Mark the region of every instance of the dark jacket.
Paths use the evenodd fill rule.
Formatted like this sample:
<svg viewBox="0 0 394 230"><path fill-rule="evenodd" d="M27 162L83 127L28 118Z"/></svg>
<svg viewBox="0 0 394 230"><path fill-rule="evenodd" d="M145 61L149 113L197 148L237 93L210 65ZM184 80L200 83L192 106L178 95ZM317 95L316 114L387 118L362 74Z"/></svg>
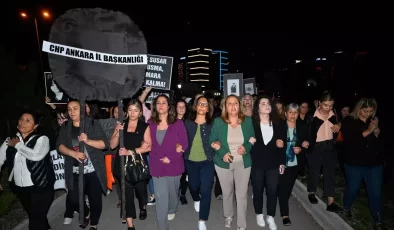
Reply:
<svg viewBox="0 0 394 230"><path fill-rule="evenodd" d="M365 137L361 134L366 130L367 130L370 123L370 118L366 123L358 119L356 120L349 116L343 120L341 129L343 136L344 152L343 150L344 158L344 162L351 165L362 166L373 166L382 165L384 162L384 160L381 149L381 140L372 133Z"/></svg>
<svg viewBox="0 0 394 230"><path fill-rule="evenodd" d="M324 122L324 121L315 116L312 119L310 126L310 146L314 146L315 143L317 138L317 134L320 127ZM335 125L338 124L337 117L334 115L328 119L331 123ZM337 138L338 133L334 133L332 142L335 143L335 141Z"/></svg>
<svg viewBox="0 0 394 230"><path fill-rule="evenodd" d="M88 145L85 145L90 159L91 160L102 187L103 192L106 192L107 188L106 181L106 171L104 158L104 154L103 150L97 149L92 147ZM85 132L90 140L100 140L104 141L106 150L109 146L109 142L101 126L91 118L87 117L84 118L85 124ZM62 144L65 145L68 149L73 149L71 133L72 133L72 121L65 123L61 126L56 144L57 150L60 154L59 146ZM74 158L69 156L65 156L65 175L66 185L68 189L73 190L73 172Z"/></svg>
<svg viewBox="0 0 394 230"><path fill-rule="evenodd" d="M301 166L305 165L305 158L304 156L307 149L301 146L304 141L306 141L310 142L309 137L309 133L308 126L301 120L297 119L296 124L296 138L297 142L295 143L295 147L300 147L302 151L298 154L296 154L297 160L298 165L302 165ZM284 139L281 141L286 142L287 138L287 129L288 131L287 121L281 121L278 125L277 130L282 133L281 134L277 136L283 136Z"/></svg>
<svg viewBox="0 0 394 230"><path fill-rule="evenodd" d="M203 148L208 161L212 161L213 159L213 150L209 142L209 137L211 133L212 123L208 125L207 123L200 125L200 131L203 144ZM189 147L185 150L184 155L184 159L187 160L189 159L190 153L192 146L193 141L197 131L198 126L196 122L189 120L185 120L185 122L184 122L188 138Z"/></svg>
<svg viewBox="0 0 394 230"><path fill-rule="evenodd" d="M251 150L252 167L255 167L261 169L268 169L279 168L280 165L286 165L286 141L284 141L284 148L277 148L276 143L277 139L285 140L286 136L282 129L280 129L280 123L273 123L273 136L270 142L269 142L265 146L264 142L259 121L254 121L253 125L256 141Z"/></svg>

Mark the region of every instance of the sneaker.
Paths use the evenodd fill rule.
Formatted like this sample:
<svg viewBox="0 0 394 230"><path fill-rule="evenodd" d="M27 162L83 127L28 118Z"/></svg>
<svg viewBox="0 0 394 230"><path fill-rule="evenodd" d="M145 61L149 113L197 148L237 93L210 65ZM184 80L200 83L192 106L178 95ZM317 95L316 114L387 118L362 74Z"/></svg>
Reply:
<svg viewBox="0 0 394 230"><path fill-rule="evenodd" d="M150 196L148 201L147 205L152 206L150 205L155 205L155 198L152 196Z"/></svg>
<svg viewBox="0 0 394 230"><path fill-rule="evenodd" d="M233 219L232 217L226 217L225 220L225 225L224 223L225 227L230 228L231 228Z"/></svg>
<svg viewBox="0 0 394 230"><path fill-rule="evenodd" d="M264 218L264 214L257 214L256 217L257 225L260 227L265 227L266 224Z"/></svg>
<svg viewBox="0 0 394 230"><path fill-rule="evenodd" d="M71 218L64 218L64 220L63 224L66 225L70 225L72 223L73 219Z"/></svg>
<svg viewBox="0 0 394 230"><path fill-rule="evenodd" d="M205 221L199 221L198 228L200 230L207 230L207 228L205 224Z"/></svg>
<svg viewBox="0 0 394 230"><path fill-rule="evenodd" d="M270 216L269 217L268 215L266 220L268 224L270 230L277 230L277 227L275 223L274 217Z"/></svg>
<svg viewBox="0 0 394 230"><path fill-rule="evenodd" d="M168 214L168 220L173 220L175 217L175 213L173 214Z"/></svg>
<svg viewBox="0 0 394 230"><path fill-rule="evenodd" d="M240 227L238 227L237 230L246 230L246 228Z"/></svg>
<svg viewBox="0 0 394 230"><path fill-rule="evenodd" d="M196 212L199 212L200 208L200 201L195 201L194 203L194 207Z"/></svg>

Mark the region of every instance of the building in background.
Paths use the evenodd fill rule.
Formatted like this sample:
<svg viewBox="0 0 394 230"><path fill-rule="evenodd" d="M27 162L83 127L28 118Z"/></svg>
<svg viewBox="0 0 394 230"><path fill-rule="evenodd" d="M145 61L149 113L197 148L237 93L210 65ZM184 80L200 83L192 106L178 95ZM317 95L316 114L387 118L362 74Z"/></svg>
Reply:
<svg viewBox="0 0 394 230"><path fill-rule="evenodd" d="M181 57L177 66L178 79L177 79L179 84L180 83L187 82L188 70L187 61L186 57Z"/></svg>
<svg viewBox="0 0 394 230"><path fill-rule="evenodd" d="M196 83L199 84L202 89L208 89L212 87L211 83L210 82L210 58L212 51L212 49L204 48L194 48L188 50L187 59L187 70L188 72L187 77L187 81L192 83Z"/></svg>
<svg viewBox="0 0 394 230"><path fill-rule="evenodd" d="M212 59L211 57L212 63L212 69L215 71L212 71L213 76L215 76L215 81L216 85L220 91L223 90L223 74L229 73L229 67L228 69L229 63L228 52L226 51L219 50L216 50L212 51Z"/></svg>

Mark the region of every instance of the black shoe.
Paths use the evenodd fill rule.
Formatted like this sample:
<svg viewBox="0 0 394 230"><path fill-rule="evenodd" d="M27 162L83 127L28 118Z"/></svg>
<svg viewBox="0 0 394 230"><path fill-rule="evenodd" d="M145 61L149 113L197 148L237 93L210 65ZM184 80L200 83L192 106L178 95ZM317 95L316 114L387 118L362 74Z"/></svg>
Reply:
<svg viewBox="0 0 394 230"><path fill-rule="evenodd" d="M318 199L317 199L315 194L311 193L313 194L309 194L308 197L309 200L311 202L309 203L316 204L318 203Z"/></svg>
<svg viewBox="0 0 394 230"><path fill-rule="evenodd" d="M331 203L333 204L327 205L326 211L338 213L339 212L343 212L343 209L335 203Z"/></svg>
<svg viewBox="0 0 394 230"><path fill-rule="evenodd" d="M184 196L180 196L180 200L182 205L184 205L188 204L188 202L186 198L186 196L182 195Z"/></svg>
<svg viewBox="0 0 394 230"><path fill-rule="evenodd" d="M97 230L97 227L90 227L90 229L88 230Z"/></svg>
<svg viewBox="0 0 394 230"><path fill-rule="evenodd" d="M292 224L290 219L287 217L288 218L283 218L282 222L283 220L283 225L286 226L291 226L291 224Z"/></svg>
<svg viewBox="0 0 394 230"><path fill-rule="evenodd" d="M147 217L147 213L146 209L142 209L140 210L139 219L141 220L145 220Z"/></svg>
<svg viewBox="0 0 394 230"><path fill-rule="evenodd" d="M90 219L89 218L85 218L84 221L85 222L81 225L80 223L79 226L80 228L84 229L89 225L90 221ZM92 228L89 229L92 230Z"/></svg>
<svg viewBox="0 0 394 230"><path fill-rule="evenodd" d="M350 210L346 210L345 208L344 212L345 216L350 220L352 219L352 212Z"/></svg>
<svg viewBox="0 0 394 230"><path fill-rule="evenodd" d="M387 230L389 229L385 227L384 224L380 223L376 223L378 224L375 224L374 229L377 230Z"/></svg>
<svg viewBox="0 0 394 230"><path fill-rule="evenodd" d="M128 230L136 230L134 226L132 227L128 227Z"/></svg>

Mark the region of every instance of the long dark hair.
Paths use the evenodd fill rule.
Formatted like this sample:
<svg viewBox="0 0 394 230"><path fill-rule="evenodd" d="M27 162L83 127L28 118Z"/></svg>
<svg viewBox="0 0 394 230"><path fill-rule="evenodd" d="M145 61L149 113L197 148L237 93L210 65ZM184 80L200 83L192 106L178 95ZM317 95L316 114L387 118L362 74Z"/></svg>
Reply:
<svg viewBox="0 0 394 230"><path fill-rule="evenodd" d="M195 120L197 116L197 109L198 103L200 99L205 98L207 100L208 106L208 110L205 116L206 124L209 125L212 121L210 104L209 103L209 99L205 96L201 96L199 97L198 97L194 104L192 113L191 114L189 119L193 121L195 121Z"/></svg>
<svg viewBox="0 0 394 230"><path fill-rule="evenodd" d="M262 99L267 99L271 105L271 112L269 115L269 121L270 125L278 123L280 120L279 112L278 111L276 107L276 106L273 105L272 102L271 98L267 95L261 95L263 96L259 96L257 100L255 102L253 106L253 112L252 117L253 121L255 124L259 124L261 122L260 117L259 110L259 106Z"/></svg>
<svg viewBox="0 0 394 230"><path fill-rule="evenodd" d="M161 97L166 99L169 108L168 112L167 121L168 125L173 124L177 121L176 110L173 101L166 95L162 94L158 96L152 101L151 107L152 106L151 120L156 124L159 124L161 121L159 115L157 111L157 106L156 106L158 98L160 98Z"/></svg>

